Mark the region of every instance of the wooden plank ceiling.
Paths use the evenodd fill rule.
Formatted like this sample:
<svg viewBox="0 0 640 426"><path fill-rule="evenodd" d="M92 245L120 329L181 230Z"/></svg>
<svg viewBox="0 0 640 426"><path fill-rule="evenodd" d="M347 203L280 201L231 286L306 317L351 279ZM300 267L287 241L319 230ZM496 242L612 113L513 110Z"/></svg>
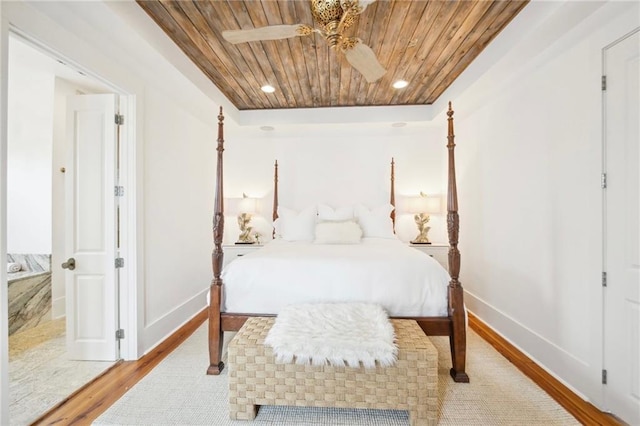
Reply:
<svg viewBox="0 0 640 426"><path fill-rule="evenodd" d="M369 84L346 60L342 52L329 48L324 38L319 34L283 40L250 42L233 45L222 38L223 30L250 29L270 25L303 23L315 27L309 0L136 0L139 4L164 31L227 97L240 110L350 106L432 104L444 91L526 4L528 0L506 1L484 0L379 0L368 6L344 35L358 37L374 51L380 63L387 71L383 78ZM407 87L399 90L392 87L392 82L402 78L410 83ZM277 90L270 95L259 90L265 83L274 86Z"/></svg>

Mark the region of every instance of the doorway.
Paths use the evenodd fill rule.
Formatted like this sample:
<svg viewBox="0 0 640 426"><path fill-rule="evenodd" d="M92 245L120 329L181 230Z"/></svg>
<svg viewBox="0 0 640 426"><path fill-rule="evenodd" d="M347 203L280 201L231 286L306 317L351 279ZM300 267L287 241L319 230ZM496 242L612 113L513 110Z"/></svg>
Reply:
<svg viewBox="0 0 640 426"><path fill-rule="evenodd" d="M604 187L604 245L603 262L606 281L604 292L604 362L603 376L605 409L630 424L640 424L640 173L640 127L638 120L640 113L640 27L634 31L603 49L603 74L606 78L603 93L604 126L603 167L606 179Z"/></svg>
<svg viewBox="0 0 640 426"><path fill-rule="evenodd" d="M91 356L73 356L83 361L70 361L67 329L70 317L77 318L79 311L96 312L86 298L80 303L69 303L69 288L80 288L80 293L92 295L76 284L86 282L62 269L61 265L69 254L68 198L69 170L69 152L67 145L67 99L98 96L97 93L109 93L113 97L114 89L53 57L50 52L15 34L9 36L9 67L7 201L7 244L8 260L19 267L19 274L35 273L35 287L30 288L31 283L15 281L9 273L9 376L10 424L28 424L113 364L117 357L117 351L105 361L93 361ZM113 296L115 304L111 321L114 332L118 327L117 296ZM115 242L116 223L114 219L107 223ZM115 289L118 274L112 271L108 274ZM117 247L112 247L111 267L118 253ZM12 325L12 318L25 321L17 327ZM117 156L112 156L109 161L114 170ZM116 341L115 332L103 337ZM83 333L87 328L73 327ZM90 149L92 154L103 151ZM103 217L115 217L115 212ZM91 180L82 179L83 185ZM41 266L36 272L33 266Z"/></svg>

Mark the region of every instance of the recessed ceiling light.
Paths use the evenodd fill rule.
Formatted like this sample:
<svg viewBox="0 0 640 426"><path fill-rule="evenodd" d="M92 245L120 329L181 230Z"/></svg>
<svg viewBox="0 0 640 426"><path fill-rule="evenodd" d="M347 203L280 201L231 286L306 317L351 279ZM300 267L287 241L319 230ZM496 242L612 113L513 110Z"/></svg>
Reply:
<svg viewBox="0 0 640 426"><path fill-rule="evenodd" d="M399 89L404 88L408 86L408 82L404 80L397 80L397 81L393 83L393 87L397 89Z"/></svg>
<svg viewBox="0 0 640 426"><path fill-rule="evenodd" d="M266 126L261 126L260 129L264 131L273 131L274 129L274 127L273 126L269 126L265 125Z"/></svg>
<svg viewBox="0 0 640 426"><path fill-rule="evenodd" d="M397 123L392 123L391 127L395 127L397 128L406 126L407 123L405 122L395 122Z"/></svg>
<svg viewBox="0 0 640 426"><path fill-rule="evenodd" d="M266 93L271 93L275 92L275 88L273 86L269 85L265 85L261 87L261 90Z"/></svg>

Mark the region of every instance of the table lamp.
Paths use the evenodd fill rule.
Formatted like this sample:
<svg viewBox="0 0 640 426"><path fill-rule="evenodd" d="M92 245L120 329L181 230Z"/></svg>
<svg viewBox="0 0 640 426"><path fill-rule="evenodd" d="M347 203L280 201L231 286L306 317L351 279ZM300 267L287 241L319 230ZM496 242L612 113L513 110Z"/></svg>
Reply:
<svg viewBox="0 0 640 426"><path fill-rule="evenodd" d="M240 234L236 243L237 244L251 244L255 243L254 239L251 233L252 229L249 225L253 214L256 213L256 199L249 197L243 193L243 197L238 204L238 210L239 214L237 219L240 230Z"/></svg>
<svg viewBox="0 0 640 426"><path fill-rule="evenodd" d="M427 196L421 192L419 196L411 197L409 200L408 209L410 213L414 213L414 219L418 229L419 233L415 239L410 243L415 244L431 244L428 238L428 232L431 228L425 225L430 221L430 214L435 214L441 212L441 201L439 196Z"/></svg>

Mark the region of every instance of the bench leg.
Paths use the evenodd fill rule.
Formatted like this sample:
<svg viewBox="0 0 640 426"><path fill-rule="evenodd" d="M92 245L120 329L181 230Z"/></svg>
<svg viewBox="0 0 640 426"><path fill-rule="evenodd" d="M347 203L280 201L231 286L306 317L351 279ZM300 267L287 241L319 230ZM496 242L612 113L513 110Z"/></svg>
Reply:
<svg viewBox="0 0 640 426"><path fill-rule="evenodd" d="M230 403L229 407L230 417L233 420L254 420L257 414L258 406L253 404Z"/></svg>
<svg viewBox="0 0 640 426"><path fill-rule="evenodd" d="M425 406L419 406L409 411L409 422L410 426L437 426L437 416L435 412L431 411Z"/></svg>

